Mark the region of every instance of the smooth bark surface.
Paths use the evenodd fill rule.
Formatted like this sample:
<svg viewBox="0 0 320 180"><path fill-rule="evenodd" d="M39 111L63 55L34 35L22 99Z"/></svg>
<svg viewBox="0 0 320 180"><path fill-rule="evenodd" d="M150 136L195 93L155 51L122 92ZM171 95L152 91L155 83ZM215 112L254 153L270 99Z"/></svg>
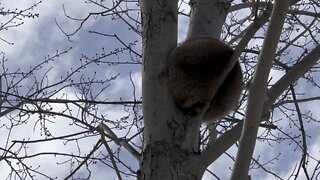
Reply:
<svg viewBox="0 0 320 180"><path fill-rule="evenodd" d="M276 0L275 5L273 9L271 17L271 21L268 27L266 37L263 43L263 47L259 57L259 59L252 84L249 91L248 106L246 111L246 115L243 130L241 135L239 147L231 178L232 180L236 180L240 179L244 180L248 178L248 172L255 145L258 130L264 101L266 98L267 83L268 77L275 55L276 49L280 36L281 32L288 8L290 4L290 0Z"/></svg>
<svg viewBox="0 0 320 180"><path fill-rule="evenodd" d="M144 119L145 126L144 133L144 145L143 156L141 162L141 174L140 179L201 179L204 172L209 165L213 162L239 139L241 131L247 132L247 136L242 136L242 142L246 142L240 149L237 162L234 168L234 179L248 178L248 169L254 147L258 127L261 120L261 115L262 109L269 109L268 103L264 103L266 91L266 86L261 86L262 81L266 82L272 62L275 53L274 53L283 24L278 18L286 18L286 7L291 3L282 1L285 5L281 8L273 11L273 20L277 15L276 27L270 22L269 27L268 34L272 34L264 43L264 51L261 52L259 66L256 77L254 81L256 85L251 85L251 90L256 100L253 104L255 113L248 116L250 120L243 130L242 125L244 123L239 123L232 129L226 132L222 135L214 142L210 143L201 153L199 150L199 130L200 120L196 118L190 118L186 117L180 112L176 108L171 98L167 82L167 57L171 50L176 47L177 33L177 2L169 1L141 1L143 24L143 97ZM190 21L187 38L200 37L212 37L219 38L223 23L229 7L228 1L214 1L200 0L191 2L191 8ZM255 34L268 20L270 16L270 9L266 9L246 30L239 38L241 39L236 48L233 59L230 63L230 69L237 60L251 39ZM318 56L318 47L307 57L310 67L315 63ZM272 89L268 92L278 96ZM261 102L257 110L257 101ZM301 73L306 72L308 69L303 69ZM279 8L278 3L274 7ZM233 42L238 41L235 39L230 41ZM271 46L274 50L269 50ZM228 70L224 73L228 75ZM248 110L247 114L252 113Z"/></svg>
<svg viewBox="0 0 320 180"><path fill-rule="evenodd" d="M170 96L167 81L166 59L171 49L176 46L177 32L177 1L166 0L168 1L161 1L161 5L158 1L141 1L142 16L143 22L143 95L144 121L145 125L144 132L144 144L143 157L141 163L141 172L140 179L197 179L201 179L204 172L208 164L201 162L201 158L199 155L199 133L200 121L199 117L191 118L186 116L177 110ZM212 30L205 32L190 23L190 27L189 31L209 37L213 37L216 32L212 33ZM196 13L190 16L193 19L217 19L216 14L208 13L202 14ZM220 25L210 23L212 27L220 32L224 21L227 10L219 16ZM210 3L210 6L196 6L198 13L202 10L207 11L221 7L217 7L217 3ZM197 1L201 4L205 1Z"/></svg>
<svg viewBox="0 0 320 180"><path fill-rule="evenodd" d="M230 4L231 3L227 0L192 0L194 1L190 1L191 11L187 36L187 39L197 37L208 37L220 39L221 29L222 31L222 26L225 21L226 15L227 15Z"/></svg>
<svg viewBox="0 0 320 180"><path fill-rule="evenodd" d="M167 0L162 1L146 0L141 2L143 26L143 87L144 129L144 141L143 156L141 162L141 170L140 179L152 180L163 179L169 180L178 179L201 179L198 175L189 168L190 163L188 161L194 152L194 145L198 143L198 138L191 136L185 132L197 132L195 127L199 127L199 123L194 124L194 122L183 119L176 110L172 99L171 99L167 81L167 57L172 49L177 45L177 1Z"/></svg>

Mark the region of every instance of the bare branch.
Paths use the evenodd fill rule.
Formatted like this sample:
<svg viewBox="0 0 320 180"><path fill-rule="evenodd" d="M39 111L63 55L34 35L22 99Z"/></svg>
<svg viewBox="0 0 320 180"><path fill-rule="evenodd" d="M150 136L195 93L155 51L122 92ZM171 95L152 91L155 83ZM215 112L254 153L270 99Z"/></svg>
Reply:
<svg viewBox="0 0 320 180"><path fill-rule="evenodd" d="M258 129L260 123L260 119L267 88L267 79L272 65L272 61L274 58L276 49L281 32L288 8L290 4L290 0L276 0L274 7L272 12L271 19L265 39L263 43L263 48L260 54L259 60L254 77L254 79L249 91L248 106L246 112L246 117L244 123L244 127L241 134L239 149L238 149L236 161L234 165L234 169L231 176L231 180L242 179L247 179L249 166L252 156L256 140Z"/></svg>
<svg viewBox="0 0 320 180"><path fill-rule="evenodd" d="M105 139L104 132L102 131L104 131L102 127L101 129L101 133L100 131L101 139L102 142L106 148L112 163L113 167L114 168L119 180L122 180L122 178L120 174L120 172L118 168L114 159L114 156L112 151Z"/></svg>
<svg viewBox="0 0 320 180"><path fill-rule="evenodd" d="M64 179L66 180L71 178L86 162L87 164L87 162L94 153L95 152L99 149L102 144L100 140L95 144L95 145L88 155L86 157L69 175L65 178Z"/></svg>
<svg viewBox="0 0 320 180"><path fill-rule="evenodd" d="M109 135L114 142L116 144L120 146L122 146L127 149L130 154L137 160L140 161L140 153L131 146L127 140L118 138L114 132L113 134L113 131L107 126L103 123L101 122L99 126L102 130L103 128L104 135Z"/></svg>
<svg viewBox="0 0 320 180"><path fill-rule="evenodd" d="M269 89L268 94L268 99L266 103L267 106L272 104L281 93L302 76L320 59L320 45L318 45L306 56L297 64L293 67L279 80Z"/></svg>
<svg viewBox="0 0 320 180"><path fill-rule="evenodd" d="M306 133L303 120L302 118L302 114L299 106L297 102L294 103L296 109L299 122L300 126L301 135L302 139L302 155L301 160L299 165L298 170L296 174L298 175L299 173L300 167L302 167L304 171L304 173L306 177L306 179L310 179L306 165L307 165L307 158L306 160L308 153L306 135ZM295 91L292 85L290 85L290 90L292 93L292 97L295 102L297 100ZM296 177L298 177L297 175Z"/></svg>

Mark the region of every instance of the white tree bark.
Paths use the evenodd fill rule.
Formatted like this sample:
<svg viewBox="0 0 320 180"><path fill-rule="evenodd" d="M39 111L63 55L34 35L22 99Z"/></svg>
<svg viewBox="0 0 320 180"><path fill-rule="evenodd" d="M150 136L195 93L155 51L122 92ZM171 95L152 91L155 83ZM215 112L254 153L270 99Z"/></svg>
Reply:
<svg viewBox="0 0 320 180"><path fill-rule="evenodd" d="M143 155L141 163L141 173L139 179L153 179L151 180L164 179L168 180L175 179L200 179L199 173L190 169L189 162L190 158L198 148L199 137L187 133L195 134L194 128L199 126L199 122L195 121L190 121L181 116L176 109L170 94L167 81L167 57L169 53L177 44L177 0L165 0L161 1L151 0L142 0L141 4L143 27L143 92L144 133L144 142Z"/></svg>
<svg viewBox="0 0 320 180"><path fill-rule="evenodd" d="M143 65L142 72L143 80L142 84L144 127L144 141L143 154L141 162L141 173L139 179L155 179L175 179L171 176L177 176L177 174L168 173L172 171L171 162L171 151L173 144L172 134L167 122L169 122L172 117L174 107L170 98L167 80L166 68L167 65L166 60L170 50L176 46L177 38L177 0L165 0L161 1L151 0L142 0L140 2L142 15L143 31Z"/></svg>
<svg viewBox="0 0 320 180"><path fill-rule="evenodd" d="M191 119L180 112L176 108L170 94L167 81L167 57L170 51L176 46L177 40L177 1L167 0L160 1L150 0L140 0L142 13L143 29L143 98L144 128L144 142L143 155L141 163L141 170L140 179L164 179L168 180L175 179L192 179L196 180L201 179L204 172L207 167L199 154L199 132L200 120L196 118ZM227 10L228 9L219 10L221 20L215 21L218 16L214 13L196 13L190 17L198 20L200 16L205 19L211 19L209 25L218 32L208 31L204 31L196 25L189 25L194 28L189 29L189 36L195 37L200 34L206 37L215 37L220 33L225 17ZM209 12L218 11L218 3L210 3L205 6L194 6L197 12L207 11ZM207 3L211 1L205 0L200 0L195 4ZM215 22L219 22L219 27ZM230 3L226 0L224 2Z"/></svg>
<svg viewBox="0 0 320 180"><path fill-rule="evenodd" d="M211 144L203 152L199 152L199 127L200 123L199 119L189 119L176 109L170 94L167 81L167 57L169 53L177 44L177 1L167 0L160 1L150 0L140 0L143 22L143 87L144 133L144 143L143 156L141 162L141 173L138 179L192 179L197 180L201 178L206 168L233 144L238 140L242 129L242 123L240 123L217 139L215 143ZM219 38L220 34L228 9L229 1L227 0L214 1L210 0L192 0L191 5L192 12L191 15L187 38L200 37L212 37ZM271 13L265 12L252 26L248 27L236 49L234 55L233 60L230 64L230 70L251 38L260 27L267 21ZM271 44L268 46L264 45L264 48L268 47L268 52L261 53L260 59L263 67L262 58L266 66L264 77L268 75L274 54L270 52L270 47L276 47L278 41L274 33L271 42L266 41L265 44ZM242 151L250 161L256 136L256 132L252 131L249 139L253 140L252 148L252 152L246 150L245 145ZM316 62L315 58L319 57L319 48L315 48L308 59L308 66L312 66ZM261 110L255 119L253 124L257 129L261 116ZM243 161L238 160L241 166L235 166L236 173L242 170ZM261 93L261 99L259 100L262 104L259 109L262 108L266 88ZM247 179L247 172L241 172L244 178ZM271 89L269 92L276 96L277 92ZM278 24L282 27L282 23L277 19ZM307 71L308 69L303 68L302 73ZM296 81L293 78L287 81ZM264 110L267 104L268 103L264 103ZM282 29L280 27L272 29ZM225 74L229 74L227 69ZM239 175L236 179L241 179ZM281 16L285 16L284 12ZM249 131L251 127L249 123Z"/></svg>
<svg viewBox="0 0 320 180"><path fill-rule="evenodd" d="M259 59L253 81L249 91L248 104L246 111L245 118L244 127L241 135L239 147L231 178L233 180L237 180L239 179L244 180L248 178L248 171L255 145L258 130L260 122L260 118L262 114L262 109L266 98L267 82L269 74L275 55L276 49L287 12L288 8L290 4L291 0L276 0L272 13L270 22L268 26L267 34L263 43L262 51L260 52Z"/></svg>
<svg viewBox="0 0 320 180"><path fill-rule="evenodd" d="M189 25L187 36L187 39L197 37L208 37L220 39L221 30L227 14L230 3L228 0L191 0L189 4L190 4L191 8L191 12L190 16Z"/></svg>
<svg viewBox="0 0 320 180"><path fill-rule="evenodd" d="M292 84L296 81L312 67L319 60L320 56L320 46L317 46L304 58L289 71L268 91L268 98L264 105L262 114L265 114L269 112L271 106L274 102L278 96ZM209 164L217 159L239 139L242 129L242 123L239 123L232 129L228 131L219 137L216 142L205 149L201 154L202 158L202 162ZM247 28L241 40L237 46L234 54L235 58L238 57L245 48L247 44L261 26L269 20L270 14L268 11L265 11L254 23ZM291 2L291 5L297 2L297 0ZM260 119L260 122L265 120L264 119Z"/></svg>

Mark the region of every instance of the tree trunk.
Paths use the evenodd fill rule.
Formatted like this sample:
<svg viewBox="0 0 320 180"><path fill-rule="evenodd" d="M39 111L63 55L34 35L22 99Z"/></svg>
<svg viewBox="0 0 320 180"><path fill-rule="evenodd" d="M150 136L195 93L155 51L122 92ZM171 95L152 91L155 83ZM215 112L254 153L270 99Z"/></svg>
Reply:
<svg viewBox="0 0 320 180"><path fill-rule="evenodd" d="M142 71L143 77L143 102L144 124L144 140L143 155L141 163L141 170L140 179L148 179L152 180L163 179L169 180L178 179L200 179L200 177L189 170L187 161L190 153L193 153L194 146L198 141L197 137L187 138L186 132L190 125L199 127L199 123L186 123L190 121L180 121L184 118L178 118L173 100L171 99L167 81L167 57L169 53L177 44L177 0L165 0L161 1L149 0L143 0L141 4L143 28L143 67ZM187 139L196 139L196 142L188 142ZM187 132L196 132L193 129Z"/></svg>
<svg viewBox="0 0 320 180"><path fill-rule="evenodd" d="M142 70L143 78L142 92L143 98L144 130L144 141L143 154L140 167L142 168L138 179L154 180L161 179L172 180L176 179L193 180L200 180L208 164L203 162L203 156L201 156L199 149L199 135L200 119L187 117L181 112L177 110L170 93L167 80L167 58L171 50L177 46L177 29L178 19L177 15L178 5L176 0L165 0L161 1L149 0L140 0L142 16L143 32L143 66ZM199 1L193 1L191 20L188 34L188 38L197 36L208 37L216 37L220 34L221 28L225 18L226 12L214 10L223 7L218 3L214 3L210 0L201 0ZM202 18L207 19L211 19L211 21L202 21L203 27L207 26L209 30L205 32L204 28L197 28L197 21ZM211 12L220 12L218 13L200 13L204 10ZM218 15L221 19L217 20Z"/></svg>
<svg viewBox="0 0 320 180"><path fill-rule="evenodd" d="M233 180L242 179L244 180L248 178L248 172L254 149L261 116L262 116L262 109L266 98L267 86L267 82L270 70L271 69L277 46L281 33L288 8L290 4L290 0L276 0L272 13L271 20L268 26L267 34L263 43L262 50L259 56L258 64L255 72L253 81L250 87L248 101L248 105L246 111L243 131L241 135L239 147L236 160L232 174L231 179Z"/></svg>

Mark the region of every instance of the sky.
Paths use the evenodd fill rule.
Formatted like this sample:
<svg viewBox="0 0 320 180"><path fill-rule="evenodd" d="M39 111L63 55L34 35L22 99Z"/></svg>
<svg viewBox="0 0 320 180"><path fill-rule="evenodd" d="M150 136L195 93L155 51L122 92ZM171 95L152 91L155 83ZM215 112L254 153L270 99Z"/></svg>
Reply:
<svg viewBox="0 0 320 180"><path fill-rule="evenodd" d="M91 58L99 54L113 52L122 45L115 38L107 37L87 32L90 30L112 35L117 34L127 44L136 41L140 43L135 47L138 52L141 52L141 41L139 36L135 33L131 31L119 21L113 21L109 18L99 19L92 18L83 25L82 29L68 40L68 39L59 28L56 23L66 32L70 33L80 26L79 22L69 19L64 14L63 7L69 16L80 18L84 18L88 13L102 10L97 7L80 1L76 3L72 0L58 0L56 1L44 1L33 9L32 13L39 13L39 18L23 19L24 24L19 27L0 32L0 37L15 45L13 45L4 42L0 42L0 51L5 53L6 63L6 67L12 71L18 70L27 71L50 56L54 56L58 52L64 51L72 47L69 52L58 57L55 62L46 64L40 70L36 72L36 76L40 79L43 75L47 73L47 78L46 82L53 83L60 79L61 76L65 76L73 68L78 67L81 63L80 59L84 56ZM118 75L117 80L108 84L107 93L98 97L99 100L107 99L111 101L127 100L131 100L133 88L130 82L130 75L136 87L135 92L138 99L141 97L141 85L140 64L115 66L101 64L103 65L90 65L80 74L75 76L74 80L79 80L80 76L84 74L84 78L89 78L95 76L101 79L106 79ZM81 144L81 153L87 154L93 147L96 141L96 138L89 138L85 141L71 142L64 144L60 142L40 143L36 146L30 145L29 151L31 153L60 151L58 152L71 152L78 153L76 142ZM66 161L58 157L47 157L42 159L38 158L34 160L27 160L25 161L35 165L43 165L38 168L46 172L52 177L57 176L60 180L70 173L70 164L67 163L57 166L56 163ZM39 123L28 123L26 126L14 128L9 140L26 139L44 139L43 131L40 127ZM71 122L67 120L61 120L56 123L48 124L47 125L51 133L57 136L80 131L78 127L68 125ZM30 1L18 0L10 1L1 1L1 5L7 9L26 9L39 1ZM99 111L107 111L107 119L119 119L126 114L122 107L103 106ZM113 177L110 179L117 179L112 170L106 170L93 165L91 179L101 179L104 177ZM119 54L104 58L107 61L124 62L131 61L127 53ZM64 96L70 99L77 99L76 89L71 88L67 88L55 96ZM0 162L0 179L5 179L10 171L8 166L5 162ZM123 154L122 157L136 170L139 164L134 161L132 157L127 154ZM56 104L52 107L58 111L63 109L65 107ZM25 80L21 85L26 87L31 83ZM6 143L4 138L0 142L2 147ZM55 169L46 170L45 167L54 167ZM9 132L1 128L2 134ZM38 117L31 117L34 118L34 122ZM22 93L27 90L21 90ZM115 150L117 147L111 147Z"/></svg>
<svg viewBox="0 0 320 180"><path fill-rule="evenodd" d="M94 31L111 35L117 34L125 43L138 42L134 49L141 54L141 39L139 35L131 30L120 20L113 20L109 17L101 18L90 18L77 33L68 39L55 22L66 32L71 33L80 26L79 22L65 17L64 8L69 16L77 18L84 18L88 13L102 10L101 8L83 1L66 0L44 1L31 12L40 14L38 19L23 19L24 24L19 27L0 32L0 37L15 45L0 41L0 52L4 52L7 59L6 67L13 71L17 70L26 71L49 56L53 56L57 53L72 48L69 52L58 57L56 61L45 65L36 73L40 78L46 73L48 78L45 82L55 82L63 75L81 64L81 57L95 57L105 52L116 51L118 47L124 47L114 37L97 35L88 31ZM135 89L135 94L138 100L141 96L141 81L140 64L121 65L117 66L104 64L100 65L89 65L83 72L85 78L96 77L103 79L118 75L117 80L110 83L106 94L101 94L99 98L112 101L123 100L132 100L133 87L130 82L130 73ZM290 141L284 141L283 143L263 141L257 141L254 156L265 163L271 159L275 158L268 167L277 172L280 176L289 178L292 171L297 165L295 160L300 158L300 154L295 152L296 147L290 145ZM63 144L54 142L28 147L30 152L55 151L89 152L94 145L96 138L88 139L82 141ZM50 176L64 177L70 172L68 163L57 166L56 162L64 162L60 157L52 157L45 159L28 160L32 164L42 164L40 169L48 172ZM26 138L26 131L30 139L43 138L43 130L33 122L25 126L16 128L10 136L11 140ZM223 179L227 179L234 162L225 154L208 168ZM319 158L320 145L316 142L320 141L318 130L320 125L306 124L312 138L309 142L309 153ZM59 135L80 131L79 127L69 126L69 122L61 120L57 123L49 124L50 132ZM24 9L39 1L29 0L1 0L0 6L10 9ZM105 166L93 165L91 179L102 179L106 177L117 179L113 171ZM107 111L107 119L119 119L127 114L122 107L104 106L98 112ZM114 61L129 62L130 58L127 52L106 57L105 61ZM179 29L179 42L185 38L188 20L180 16ZM254 179L265 180L274 178L260 170L251 170ZM76 99L78 95L73 88L67 88L56 95ZM128 153L121 153L122 158L134 169L138 170L138 164ZM9 170L8 164L0 161L0 179L5 179ZM301 107L307 110L320 110L316 101ZM276 80L284 74L274 71L272 75ZM233 147L228 150L228 154L235 154L237 147ZM207 172L203 180L214 178ZM64 106L54 105L54 109L63 110ZM291 131L289 125L282 124L285 130ZM317 165L312 160L309 164L311 169ZM307 86L300 88L301 92L306 92ZM24 81L21 85L28 86L30 82ZM320 114L315 113L313 117L320 119ZM7 143L0 139L0 147ZM1 128L0 134L9 132ZM81 144L81 150L77 149L77 143ZM316 90L309 93L316 95ZM265 129L261 129L260 134L264 133ZM120 137L124 132L118 131ZM48 167L55 167L55 169L45 169ZM104 5L109 5L107 0ZM22 94L27 90L21 90ZM284 120L279 123L286 123ZM80 78L80 74L75 77ZM111 147L116 149L116 145ZM126 179L136 179L131 177Z"/></svg>

